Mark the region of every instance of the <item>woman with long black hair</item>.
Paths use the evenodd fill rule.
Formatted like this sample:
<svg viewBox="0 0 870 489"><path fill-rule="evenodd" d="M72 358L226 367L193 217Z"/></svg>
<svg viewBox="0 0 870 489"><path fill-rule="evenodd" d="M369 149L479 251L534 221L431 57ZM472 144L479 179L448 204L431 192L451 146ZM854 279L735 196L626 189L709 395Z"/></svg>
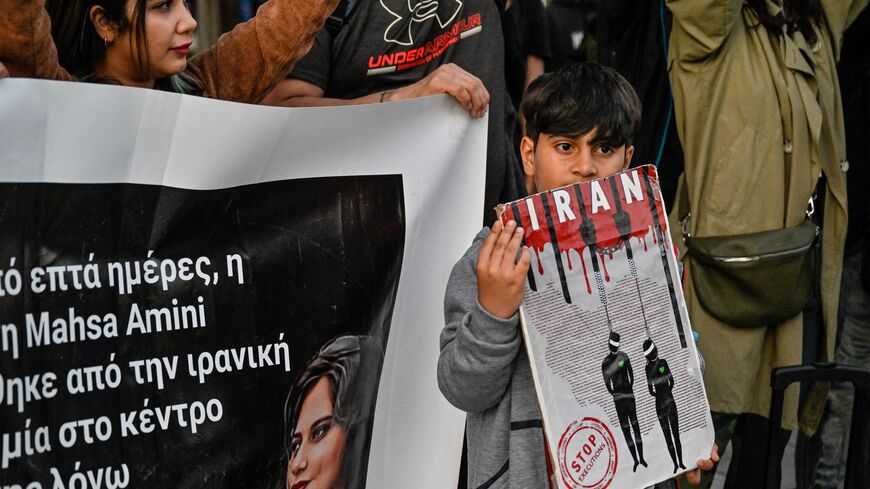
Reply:
<svg viewBox="0 0 870 489"><path fill-rule="evenodd" d="M337 0L271 0L261 7L254 18L221 37L215 45L188 60L195 23L184 0L48 0L28 0L24 1L0 0L0 61L12 76L64 80L78 80L150 88L240 102L256 103L284 77L295 61L308 51L316 34L335 7Z"/></svg>

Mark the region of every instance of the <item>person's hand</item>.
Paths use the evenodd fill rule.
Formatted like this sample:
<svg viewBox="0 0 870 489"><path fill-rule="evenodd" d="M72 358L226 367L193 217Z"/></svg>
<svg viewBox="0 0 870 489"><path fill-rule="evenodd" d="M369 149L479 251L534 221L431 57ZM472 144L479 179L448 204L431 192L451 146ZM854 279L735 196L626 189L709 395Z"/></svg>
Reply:
<svg viewBox="0 0 870 489"><path fill-rule="evenodd" d="M0 79L5 78L10 76L9 72L3 64L4 63L0 62Z"/></svg>
<svg viewBox="0 0 870 489"><path fill-rule="evenodd" d="M482 117L486 112L490 101L490 95L481 80L453 63L440 66L424 78L410 85L386 93L384 100L390 101L407 100L435 94L448 94L454 97L469 113L474 118Z"/></svg>
<svg viewBox="0 0 870 489"><path fill-rule="evenodd" d="M499 219L493 226L490 234L484 241L477 261L478 300L483 308L491 314L504 319L510 318L518 309L522 301L526 276L530 263L530 254L525 247L517 263L516 257L522 243L523 229L518 227L514 221L510 221L505 227Z"/></svg>
<svg viewBox="0 0 870 489"><path fill-rule="evenodd" d="M690 484L695 485L699 484L701 480L701 472L711 470L716 462L718 462L720 458L718 454L718 446L714 443L709 459L706 460L702 459L697 461L697 468L684 474L687 480Z"/></svg>

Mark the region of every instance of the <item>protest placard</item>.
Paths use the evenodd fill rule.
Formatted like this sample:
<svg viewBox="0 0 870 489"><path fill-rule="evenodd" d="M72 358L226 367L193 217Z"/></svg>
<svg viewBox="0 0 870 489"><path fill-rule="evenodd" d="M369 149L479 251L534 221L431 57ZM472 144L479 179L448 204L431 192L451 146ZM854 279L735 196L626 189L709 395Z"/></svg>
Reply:
<svg viewBox="0 0 870 489"><path fill-rule="evenodd" d="M498 207L501 221L514 220L525 229L524 240L532 256L521 313L521 322L544 421L549 453L556 467L560 487L575 489L640 489L693 468L697 460L708 458L713 442L713 429L697 354L682 293L680 275L654 166L644 166L604 179L555 189Z"/></svg>

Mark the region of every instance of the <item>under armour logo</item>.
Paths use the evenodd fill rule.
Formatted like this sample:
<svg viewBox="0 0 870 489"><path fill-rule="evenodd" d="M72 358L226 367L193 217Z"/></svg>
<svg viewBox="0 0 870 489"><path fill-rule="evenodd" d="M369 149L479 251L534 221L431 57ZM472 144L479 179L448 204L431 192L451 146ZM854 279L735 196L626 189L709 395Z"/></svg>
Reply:
<svg viewBox="0 0 870 489"><path fill-rule="evenodd" d="M571 32L571 38L573 50L578 50L585 36L584 31L577 31L575 32Z"/></svg>
<svg viewBox="0 0 870 489"><path fill-rule="evenodd" d="M441 28L445 28L458 14L463 4L461 0L380 0L381 4L395 19L387 28L384 34L384 41L391 42L405 46L414 45L414 31L416 25L434 18Z"/></svg>

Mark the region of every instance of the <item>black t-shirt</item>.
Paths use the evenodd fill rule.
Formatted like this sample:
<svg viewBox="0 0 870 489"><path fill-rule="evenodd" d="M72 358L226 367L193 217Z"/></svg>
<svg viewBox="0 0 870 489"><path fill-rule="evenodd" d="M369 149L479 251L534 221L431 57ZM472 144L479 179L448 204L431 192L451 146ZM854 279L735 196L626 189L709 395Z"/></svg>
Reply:
<svg viewBox="0 0 870 489"><path fill-rule="evenodd" d="M572 0L551 0L546 9L550 50L551 56L547 63L547 71L553 71L564 65L582 62L590 61L589 53L590 49L591 29L587 22L589 14L583 2Z"/></svg>
<svg viewBox="0 0 870 489"><path fill-rule="evenodd" d="M505 33L505 67L508 92L514 103L514 107L518 107L524 90L527 64L527 56L533 55L546 60L551 56L550 49L550 40L545 9L541 0L512 0L506 12L506 18L510 20L510 24L503 26Z"/></svg>
<svg viewBox="0 0 870 489"><path fill-rule="evenodd" d="M541 0L512 0L507 10L507 14L516 28L517 35L516 39L523 53L527 55L531 54L543 58L550 57L550 40L548 34L547 21L545 8Z"/></svg>
<svg viewBox="0 0 870 489"><path fill-rule="evenodd" d="M870 184L870 142L867 137L870 133L870 73L870 52L867 48L870 42L870 8L862 13L845 33L838 70L843 101L847 156L850 163L847 173L848 197L848 232L846 241L847 247L858 241L860 237L865 236L865 246L870 246L870 236L867 231L870 221L870 196L866 190ZM864 257L865 274L870 274L870 251Z"/></svg>
<svg viewBox="0 0 870 489"><path fill-rule="evenodd" d="M406 86L423 78L442 64L454 63L482 80L490 95L484 219L489 224L495 219L494 206L518 198L523 175L512 150L515 115L506 93L503 66L503 44L499 9L492 0L461 0L419 1L409 10L409 0L359 0L359 5L335 38L326 28L320 31L310 52L296 64L290 76L315 84L324 90L325 97L350 99L385 90Z"/></svg>

